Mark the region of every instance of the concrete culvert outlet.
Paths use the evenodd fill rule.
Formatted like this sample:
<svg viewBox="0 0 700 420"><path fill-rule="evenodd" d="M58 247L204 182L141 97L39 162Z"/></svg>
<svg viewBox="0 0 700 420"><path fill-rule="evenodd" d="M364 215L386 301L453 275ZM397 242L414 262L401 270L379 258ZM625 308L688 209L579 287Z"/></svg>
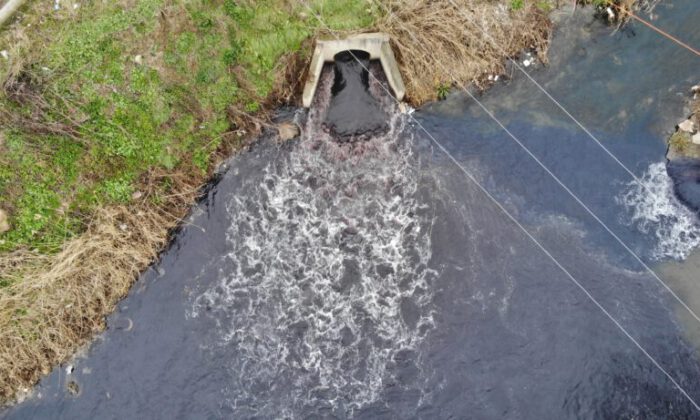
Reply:
<svg viewBox="0 0 700 420"><path fill-rule="evenodd" d="M388 82L396 99L402 100L405 95L405 87L395 58L389 42L389 36L380 32L355 35L342 40L317 40L315 48L303 94L303 107L310 107L325 63L335 61L338 54L347 51L361 51L367 59L380 61Z"/></svg>

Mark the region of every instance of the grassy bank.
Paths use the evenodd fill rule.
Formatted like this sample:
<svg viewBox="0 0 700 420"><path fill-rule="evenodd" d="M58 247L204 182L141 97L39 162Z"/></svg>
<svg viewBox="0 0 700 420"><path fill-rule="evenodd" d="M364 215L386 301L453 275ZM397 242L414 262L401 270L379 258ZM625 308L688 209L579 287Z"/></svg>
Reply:
<svg viewBox="0 0 700 420"><path fill-rule="evenodd" d="M128 203L138 195L141 178L150 168L207 172L213 152L225 144L235 148L247 125L244 113L256 113L271 97L287 52L299 50L302 42L314 33L315 21L296 17L303 13L277 0L257 1L254 6L240 6L231 0L207 1L128 0L84 2L76 9L67 1L58 11L45 2L35 2L15 28L4 33L0 42L10 59L0 61L4 94L0 99L3 148L0 177L0 192L14 228L2 237L1 252L27 247L53 253L69 238L82 231L86 216L104 205ZM332 1L315 2L336 29L366 27L374 21L361 0L337 8Z"/></svg>
<svg viewBox="0 0 700 420"><path fill-rule="evenodd" d="M454 82L474 83L502 70L503 51L487 44L459 9L483 23L510 55L527 47L545 58L551 28L545 13L557 4L556 0L456 0L457 9L449 1L359 0L309 0L313 13L299 2L284 0L99 0L84 3L62 0L56 10L53 2L31 1L0 34L0 209L8 215L7 231L0 234L0 401L10 401L103 328L105 317L167 242L169 230L176 227L219 161L244 146L265 123L265 111L296 99L314 36L324 35L323 26L312 16L317 12L334 31L383 30L393 35L402 71L414 104L437 98ZM436 59L456 71L445 75ZM418 36L416 41L406 35L407 27ZM434 54L424 53L427 44Z"/></svg>

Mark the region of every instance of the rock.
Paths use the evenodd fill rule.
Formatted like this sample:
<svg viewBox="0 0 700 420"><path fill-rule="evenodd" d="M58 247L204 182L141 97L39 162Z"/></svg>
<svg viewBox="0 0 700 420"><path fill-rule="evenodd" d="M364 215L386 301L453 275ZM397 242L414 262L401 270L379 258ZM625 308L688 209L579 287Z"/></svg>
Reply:
<svg viewBox="0 0 700 420"><path fill-rule="evenodd" d="M692 138L692 143L697 144L695 145L700 145L700 133L696 133Z"/></svg>
<svg viewBox="0 0 700 420"><path fill-rule="evenodd" d="M296 137L300 134L300 129L296 124L289 122L285 122L278 124L277 128L279 136L281 141L287 141L292 139Z"/></svg>
<svg viewBox="0 0 700 420"><path fill-rule="evenodd" d="M138 200L143 197L143 193L140 191L135 191L131 197L133 201Z"/></svg>
<svg viewBox="0 0 700 420"><path fill-rule="evenodd" d="M679 130L689 133L693 133L695 130L695 126L694 122L689 119L687 119L679 124L678 126Z"/></svg>
<svg viewBox="0 0 700 420"><path fill-rule="evenodd" d="M0 234L6 232L10 230L10 227L7 214L4 210L0 209Z"/></svg>
<svg viewBox="0 0 700 420"><path fill-rule="evenodd" d="M133 59L134 63L138 65L141 65L143 62L143 56L141 55L136 55Z"/></svg>

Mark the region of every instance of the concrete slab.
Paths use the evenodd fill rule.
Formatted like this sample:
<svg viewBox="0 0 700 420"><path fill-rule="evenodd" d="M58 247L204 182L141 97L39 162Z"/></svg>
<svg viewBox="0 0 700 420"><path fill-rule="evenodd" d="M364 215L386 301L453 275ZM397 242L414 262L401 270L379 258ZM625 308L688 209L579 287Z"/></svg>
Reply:
<svg viewBox="0 0 700 420"><path fill-rule="evenodd" d="M335 55L343 51L354 50L366 51L370 56L370 60L379 59L395 97L400 101L405 95L405 89L396 60L390 45L390 37L382 33L368 33L355 35L342 40L317 40L315 48L302 98L304 107L310 107L314 96L323 67L326 62L333 62Z"/></svg>

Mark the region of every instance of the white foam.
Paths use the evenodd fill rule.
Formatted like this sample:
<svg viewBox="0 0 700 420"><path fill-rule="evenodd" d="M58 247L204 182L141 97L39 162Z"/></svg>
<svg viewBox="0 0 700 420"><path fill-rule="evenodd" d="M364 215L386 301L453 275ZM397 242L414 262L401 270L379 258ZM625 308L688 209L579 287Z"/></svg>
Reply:
<svg viewBox="0 0 700 420"><path fill-rule="evenodd" d="M665 259L670 258L680 260L684 259L696 248L700 245L700 225L697 215L681 203L674 194L673 183L666 170L665 163L660 162L651 164L641 178L643 187L635 182L631 182L623 193L617 198L618 202L625 205L628 209L627 222L637 227L641 232L654 235L656 239L656 245L650 256L655 259Z"/></svg>
<svg viewBox="0 0 700 420"><path fill-rule="evenodd" d="M308 406L328 405L350 412L377 400L384 387L393 358L400 350L415 349L433 327L431 282L437 275L430 268L432 212L418 200L420 171L408 144L399 139L406 119L395 111L389 134L358 145L340 145L332 142L320 128L321 108L311 111L301 142L290 153L267 165L262 180L252 180L246 193L234 198L226 208L236 218L227 233L230 250L225 258L230 271L221 271L219 280L195 298L189 316L212 316L221 331L215 347L232 349L229 369L236 379L227 393L234 408L262 417L296 417Z"/></svg>

